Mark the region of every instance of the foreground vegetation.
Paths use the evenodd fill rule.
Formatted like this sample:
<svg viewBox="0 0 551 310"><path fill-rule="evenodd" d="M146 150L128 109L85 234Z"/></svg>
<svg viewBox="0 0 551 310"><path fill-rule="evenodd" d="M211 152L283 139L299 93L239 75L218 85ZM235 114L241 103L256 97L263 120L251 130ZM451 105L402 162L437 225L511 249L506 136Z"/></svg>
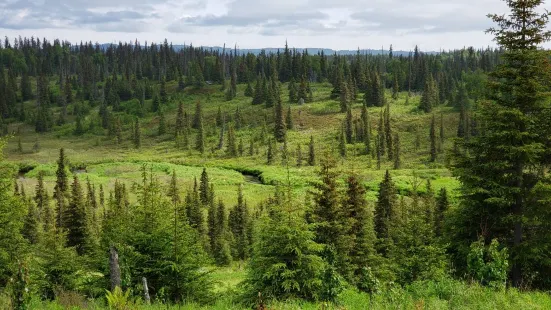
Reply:
<svg viewBox="0 0 551 310"><path fill-rule="evenodd" d="M0 124L5 134L0 143L7 156L0 161L0 303L9 309L108 308L115 309L183 307L213 309L423 308L540 309L551 308L549 251L551 236L549 157L551 151L549 103L549 56L537 47L551 37L545 30L547 16L534 13L541 1L508 1L512 13L510 17L492 16L498 27L492 31L503 50L465 50L429 55L416 50L409 57L389 55L330 56L287 49L277 54L244 55L188 47L176 52L168 43L146 47L128 44L103 48L89 44L73 47L65 43L20 39L13 48L7 39L0 51Z"/></svg>
<svg viewBox="0 0 551 310"><path fill-rule="evenodd" d="M268 304L267 309L274 309L289 310L296 309L348 309L352 310L371 309L505 309L548 309L551 305L551 299L547 293L525 292L521 293L513 289L500 292L473 284L467 284L448 279L434 282L418 282L403 288L398 287L390 288L370 297L353 289L345 289L336 303L318 303L299 301L281 301ZM86 300L79 297L60 296L55 302L45 302L38 299L31 301L28 309L41 309L50 310L65 309L73 307L81 307L89 309L107 309L106 303L100 300ZM221 309L243 310L249 308L241 306L228 293L216 299L214 304L205 305L193 304L168 305L157 303L145 305L139 301L130 308L135 309Z"/></svg>

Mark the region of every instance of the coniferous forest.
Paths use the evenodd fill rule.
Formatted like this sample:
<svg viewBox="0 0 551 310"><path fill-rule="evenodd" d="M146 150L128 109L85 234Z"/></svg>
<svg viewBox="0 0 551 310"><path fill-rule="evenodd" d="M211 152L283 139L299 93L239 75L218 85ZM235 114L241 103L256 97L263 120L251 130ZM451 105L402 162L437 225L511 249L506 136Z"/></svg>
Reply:
<svg viewBox="0 0 551 310"><path fill-rule="evenodd" d="M383 53L330 54L286 47L275 52L245 53L236 48L219 49L140 42L105 44L20 37L0 42L0 144L4 154L0 160L0 309L480 309L551 309L551 54L541 46L551 39L547 13L539 13L543 0L508 0L509 13L489 16L497 48L472 48L435 52L393 53L392 46Z"/></svg>

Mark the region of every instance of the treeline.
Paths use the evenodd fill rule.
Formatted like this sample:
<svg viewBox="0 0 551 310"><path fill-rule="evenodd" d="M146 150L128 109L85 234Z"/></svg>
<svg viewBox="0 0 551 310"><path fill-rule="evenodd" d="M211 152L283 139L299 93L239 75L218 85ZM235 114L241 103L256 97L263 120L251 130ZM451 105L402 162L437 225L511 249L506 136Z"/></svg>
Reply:
<svg viewBox="0 0 551 310"><path fill-rule="evenodd" d="M422 104L423 110L430 112L432 106L448 101L453 102L453 97L464 83L473 101L480 99L484 90L480 84L484 72L490 71L498 64L501 51L492 49L478 50L471 48L435 54L424 54L416 48L409 56L393 56L392 51L387 55L364 55L346 56L318 54L310 55L306 49L301 53L286 47L277 53L241 54L236 50L209 50L190 46L175 50L166 40L163 44L141 45L137 42L103 46L89 42L75 45L57 40L51 42L33 38L18 38L12 43L7 39L0 46L0 112L4 124L16 120L34 124L37 132L49 131L54 125L65 125L68 113L81 121L91 108L100 106L102 127L107 128L108 112L124 112L141 118L148 112L157 113L169 99L166 88L166 82L177 81L179 91L188 87L201 88L207 84L219 84L229 100L235 98L238 84L248 84L245 95L252 97L252 104L264 104L268 107L274 106L280 93L280 83L288 83L290 103L313 102L311 82L329 82L334 86L332 97L345 102L359 98L358 94L363 92L365 104L369 106L384 106L384 89L391 89L394 97L399 91L428 93ZM151 108L146 111L145 100L153 100ZM24 103L34 99L34 106ZM341 109L345 113L345 103Z"/></svg>

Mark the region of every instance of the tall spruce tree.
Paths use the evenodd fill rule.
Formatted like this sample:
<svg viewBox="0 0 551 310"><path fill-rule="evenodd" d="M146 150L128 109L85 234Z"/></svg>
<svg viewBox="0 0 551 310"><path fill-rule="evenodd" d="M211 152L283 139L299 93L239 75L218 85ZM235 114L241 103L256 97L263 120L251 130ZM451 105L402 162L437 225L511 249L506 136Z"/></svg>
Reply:
<svg viewBox="0 0 551 310"><path fill-rule="evenodd" d="M310 138L309 146L308 161L308 165L311 166L315 166L316 164L315 145L314 138L312 135Z"/></svg>
<svg viewBox="0 0 551 310"><path fill-rule="evenodd" d="M67 172L66 167L67 160L65 156L65 153L63 148L60 149L59 157L57 163L56 178L56 182L54 188L54 198L56 201L56 215L57 213L56 226L59 227L65 227L65 222L64 217L66 205L66 201L68 196L69 184Z"/></svg>
<svg viewBox="0 0 551 310"><path fill-rule="evenodd" d="M388 255L392 245L392 226L396 215L397 199L397 191L394 183L388 170L387 169L383 181L379 184L378 199L375 207L374 222L376 235L379 240L379 250L384 256Z"/></svg>
<svg viewBox="0 0 551 310"><path fill-rule="evenodd" d="M231 250L231 246L230 242L231 238L230 232L228 226L228 217L227 213L226 208L222 200L219 200L216 211L215 220L216 221L214 230L215 238L213 245L213 255L217 264L221 266L226 266L230 264L232 260Z"/></svg>
<svg viewBox="0 0 551 310"><path fill-rule="evenodd" d="M434 98L434 92L435 92L434 88L432 75L429 74L428 78L426 79L425 84L420 102L420 109L426 113L430 113L435 105Z"/></svg>
<svg viewBox="0 0 551 310"><path fill-rule="evenodd" d="M366 192L364 187L356 174L351 174L346 181L347 188L344 202L343 202L345 217L349 222L348 236L352 242L348 252L350 267L346 269L348 274L345 274L348 280L356 284L363 268L374 265L376 255L375 247L376 237L374 229L373 215L369 207L365 196Z"/></svg>
<svg viewBox="0 0 551 310"><path fill-rule="evenodd" d="M432 116L429 133L430 145L430 160L431 162L435 162L437 158L437 145L435 116L433 114Z"/></svg>
<svg viewBox="0 0 551 310"><path fill-rule="evenodd" d="M200 201L203 206L208 206L209 204L211 195L209 190L210 186L208 174L206 170L206 168L203 168L200 179L199 190L199 197Z"/></svg>
<svg viewBox="0 0 551 310"><path fill-rule="evenodd" d="M202 155L205 151L205 134L204 130L203 119L201 115L199 116L197 127L198 131L197 132L195 145L195 149L201 153Z"/></svg>
<svg viewBox="0 0 551 310"><path fill-rule="evenodd" d="M351 107L348 107L346 110L345 129L346 142L349 143L353 143L353 132L354 134L353 119L352 114Z"/></svg>
<svg viewBox="0 0 551 310"><path fill-rule="evenodd" d="M338 173L335 170L336 164L334 160L327 155L320 163L321 166L318 174L320 179L314 186L314 190L313 195L315 203L311 212L311 221L316 224L315 227L316 242L328 246L338 246L340 241L340 237L343 233L342 229L342 208L337 180Z"/></svg>
<svg viewBox="0 0 551 310"><path fill-rule="evenodd" d="M462 145L468 152L460 156L455 172L461 182L462 202L460 209L461 219L459 223L463 230L456 235L459 249L466 253L468 244L477 240L478 234L482 233L486 241L497 237L510 245L512 266L511 279L514 286L519 287L529 275L533 285L550 285L544 279L551 277L549 262L542 263L541 256L536 253L549 246L548 233L539 233L544 221L551 218L548 208L537 202L541 197L550 195L545 156L545 138L542 132L551 120L545 111L549 109L547 97L549 76L548 63L548 53L539 47L551 38L551 32L546 29L548 18L547 12L539 13L538 8L544 1L535 0L530 1L505 1L511 11L509 15L489 15L498 26L487 31L495 35L495 40L504 51L500 63L491 74L487 85L490 102L479 107L477 118L485 124L483 134L472 137Z"/></svg>
<svg viewBox="0 0 551 310"><path fill-rule="evenodd" d="M394 152L393 143L393 139L392 141L393 136L392 132L390 116L390 105L391 104L387 103L385 108L384 117L384 127L386 143L387 150L388 160L392 160L393 158L393 150Z"/></svg>
<svg viewBox="0 0 551 310"><path fill-rule="evenodd" d="M228 128L226 154L231 157L236 157L238 152L237 145L234 129L232 124L230 124Z"/></svg>
<svg viewBox="0 0 551 310"><path fill-rule="evenodd" d="M275 119L274 132L274 136L277 142L282 142L285 140L286 132L286 128L284 114L283 106L281 101L280 99L276 101L275 112Z"/></svg>
<svg viewBox="0 0 551 310"><path fill-rule="evenodd" d="M75 247L77 251L80 255L84 254L88 237L86 233L86 228L87 222L83 191L77 176L74 176L72 185L71 186L71 197L64 216L65 217L67 232L67 245L71 247Z"/></svg>
<svg viewBox="0 0 551 310"><path fill-rule="evenodd" d="M435 236L440 237L443 235L445 214L449 207L449 202L447 193L446 188L442 187L439 192L438 196L436 200L436 206L434 219L435 221Z"/></svg>
<svg viewBox="0 0 551 310"><path fill-rule="evenodd" d="M249 257L251 241L251 226L248 208L244 199L242 185L239 185L238 190L237 205L230 211L228 220L230 229L233 235L234 243L233 250L234 248L234 259L243 260Z"/></svg>
<svg viewBox="0 0 551 310"><path fill-rule="evenodd" d="M286 128L287 130L291 130L294 129L294 123L293 125L292 114L291 107L289 106L287 111L286 118Z"/></svg>

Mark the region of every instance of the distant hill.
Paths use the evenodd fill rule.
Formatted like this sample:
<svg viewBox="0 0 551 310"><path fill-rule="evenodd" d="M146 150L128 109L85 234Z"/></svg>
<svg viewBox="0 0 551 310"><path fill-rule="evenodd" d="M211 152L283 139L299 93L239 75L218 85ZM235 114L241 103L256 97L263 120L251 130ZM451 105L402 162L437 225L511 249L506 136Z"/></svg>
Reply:
<svg viewBox="0 0 551 310"><path fill-rule="evenodd" d="M290 48L302 52L307 49L309 54L314 55L323 51L325 55L332 55L336 53L338 55L355 55L359 50L336 50L325 48ZM251 53L257 55L264 51L267 53L275 53L279 50L281 53L284 49L284 47L279 48L268 48L246 49L237 49L238 54L244 54ZM390 50L373 49L360 49L360 54L375 55L388 54ZM393 55L398 56L402 55L407 57L412 51L393 50ZM215 50L222 51L224 47L216 46L200 46L205 49L210 50ZM189 45L173 45L173 48L177 50L181 49ZM101 44L101 47L106 48L112 44L110 42L105 44ZM423 51L423 53L430 54L436 54L439 52L429 51ZM233 50L233 47L226 46L226 51Z"/></svg>

